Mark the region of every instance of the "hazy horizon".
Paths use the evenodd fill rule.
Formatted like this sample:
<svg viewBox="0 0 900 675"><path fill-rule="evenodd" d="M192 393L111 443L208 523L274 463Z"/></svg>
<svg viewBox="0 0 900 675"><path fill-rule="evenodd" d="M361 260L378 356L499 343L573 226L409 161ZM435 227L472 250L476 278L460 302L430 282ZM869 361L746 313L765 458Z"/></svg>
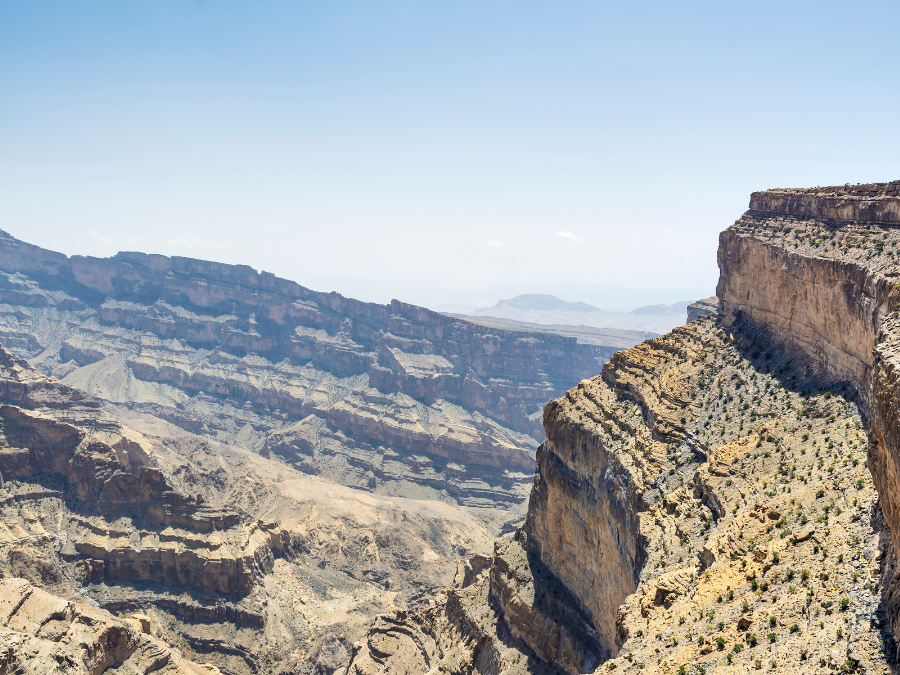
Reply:
<svg viewBox="0 0 900 675"><path fill-rule="evenodd" d="M711 3L541 4L266 3L6 3L0 10L0 143L0 226L22 240L65 253L106 256L128 249L251 265L311 288L380 303L394 298L444 311L471 311L523 293L545 293L615 311L705 297L715 291L717 234L741 215L753 190L897 179L900 144L895 129L898 45L892 33L900 8L888 3L856 3L854 13L829 3L766 3L729 7Z"/></svg>

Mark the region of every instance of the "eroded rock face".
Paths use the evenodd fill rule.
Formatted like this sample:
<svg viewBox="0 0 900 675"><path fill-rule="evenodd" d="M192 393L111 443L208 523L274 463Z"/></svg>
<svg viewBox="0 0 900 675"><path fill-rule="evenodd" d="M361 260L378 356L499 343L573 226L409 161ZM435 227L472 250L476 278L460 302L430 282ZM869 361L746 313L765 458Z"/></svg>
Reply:
<svg viewBox="0 0 900 675"><path fill-rule="evenodd" d="M736 224L720 235L719 262L721 273L717 293L725 314L740 312L770 329L775 339L801 348L835 378L848 380L861 392L867 391L876 336L880 323L900 296L892 279L893 261L886 256L870 257L875 241L881 241L881 231L875 226L852 224L838 229L817 221L793 219L789 217L761 218L746 213ZM848 236L853 247L843 251Z"/></svg>
<svg viewBox="0 0 900 675"><path fill-rule="evenodd" d="M107 611L65 600L34 587L23 579L0 579L0 667L4 673L20 673L24 675L43 675L56 672L62 675L94 675L114 669L118 672L133 673L158 673L162 675L219 675L219 669L211 665L199 665L183 657L180 652L149 635L149 623L145 617L129 620L118 619Z"/></svg>
<svg viewBox="0 0 900 675"><path fill-rule="evenodd" d="M486 572L486 605L474 601L466 616L478 615L486 633L521 652L503 655L499 667L521 663L569 672L624 672L638 664L651 672L676 672L681 665L732 672L753 671L757 658L780 672L802 672L805 664L824 662L839 667L850 661L867 672L878 672L888 664L877 606L890 565L881 556L885 531L875 503L876 494L866 463L866 438L856 398L829 390L832 384L800 352L765 356L769 332L744 318L725 329L708 315L665 336L616 355L599 376L581 384L547 407L547 440L542 447L526 526L512 539L499 541ZM379 644L362 643L354 661L364 673L393 669L399 651L384 650L378 661L370 657ZM394 634L421 629L422 615L414 612L391 618ZM466 670L439 650L437 664L453 673ZM442 617L451 617L451 604L436 607ZM463 584L477 576L466 571L457 578Z"/></svg>
<svg viewBox="0 0 900 675"><path fill-rule="evenodd" d="M713 296L695 302L688 305L687 310L687 322L689 323L704 315L717 312L719 304L717 297Z"/></svg>
<svg viewBox="0 0 900 675"><path fill-rule="evenodd" d="M805 672L812 667L883 673L893 667L893 637L884 622L897 623L897 558L890 540L898 530L897 378L894 346L898 234L870 221L894 222L898 183L855 188L756 193L750 211L720 237L720 314L703 316L665 336L614 355L600 376L583 382L546 407L546 442L541 446L526 526L515 536L528 562L510 567L497 552L480 580L487 596L468 610L518 649L533 669L550 666L574 674L588 667L571 654L600 654L603 671L695 672L747 672L765 667L780 672ZM554 634L551 612L537 600L540 587L557 583L584 641L546 640ZM399 652L366 642L353 657L361 673L394 670ZM448 602L390 619L395 635L454 616ZM438 650L439 660L422 666L463 673L472 660L453 660ZM520 661L510 654L498 657L497 667L514 669ZM511 630L517 624L540 626L540 630Z"/></svg>
<svg viewBox="0 0 900 675"><path fill-rule="evenodd" d="M897 402L896 345L900 329L896 316L900 290L897 284L900 268L896 261L900 233L888 226L898 222L898 181L894 183L811 190L775 191L753 194L750 211L720 238L720 263L722 270L719 292L724 310L742 312L776 332L785 344L799 346L835 378L847 378L859 392L869 416L869 462L885 520L893 535L893 551L884 552L893 562L900 543L900 484L900 441L897 437ZM895 633L900 627L896 572L889 572L885 593L888 616Z"/></svg>
<svg viewBox="0 0 900 675"><path fill-rule="evenodd" d="M436 670L443 672L528 672L549 673L561 666L569 672L592 672L605 656L597 644L595 631L578 611L570 594L526 548L524 531L498 539L492 557L475 557L461 564L456 586L445 590L435 598L406 612L379 617L362 641L355 644L347 675L359 675L386 672L422 673Z"/></svg>
<svg viewBox="0 0 900 675"><path fill-rule="evenodd" d="M541 410L545 402L582 378L596 373L614 349L640 341L641 334L617 331L614 345L586 344L561 335L480 325L399 302L381 306L314 291L244 266L232 266L189 259L128 253L105 259L63 255L35 247L0 232L0 341L42 369L106 400L130 404L187 429L256 451L277 453L301 470L352 486L414 497L453 498L469 506L515 505L525 499L534 465L533 455L542 435ZM303 443L290 440L291 427L306 419L320 431Z"/></svg>
<svg viewBox="0 0 900 675"><path fill-rule="evenodd" d="M245 521L236 512L206 507L201 498L181 493L170 484L160 469L146 464L150 457L140 435L123 427L101 409L97 400L34 370L28 364L0 347L0 481L0 500L6 503L43 497L62 501L56 536L63 557L80 563L84 581L144 581L185 585L213 593L245 595L251 591L257 576L272 568L273 555L292 550L292 538L276 526Z"/></svg>
<svg viewBox="0 0 900 675"><path fill-rule="evenodd" d="M777 217L785 215L808 217L822 220L895 224L900 222L900 181L885 183L837 186L809 189L776 189L753 193L750 202L750 210Z"/></svg>

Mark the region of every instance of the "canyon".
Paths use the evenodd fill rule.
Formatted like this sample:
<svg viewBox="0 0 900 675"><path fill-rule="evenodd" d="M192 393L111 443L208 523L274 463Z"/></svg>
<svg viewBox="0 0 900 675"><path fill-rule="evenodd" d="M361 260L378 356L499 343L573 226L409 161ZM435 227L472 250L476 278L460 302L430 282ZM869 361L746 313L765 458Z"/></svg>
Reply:
<svg viewBox="0 0 900 675"><path fill-rule="evenodd" d="M339 484L400 496L450 500L468 506L513 507L525 500L534 465L534 450L543 438L542 404L576 382L595 373L616 349L635 344L646 336L636 332L612 331L591 342L551 332L484 326L395 301L388 306L360 302L332 293L320 293L247 267L136 253L122 253L108 259L61 255L0 234L0 342L42 370L103 399L157 416L185 429L268 456L277 455L305 473L319 475Z"/></svg>
<svg viewBox="0 0 900 675"><path fill-rule="evenodd" d="M496 536L522 520L542 428L539 421L543 401L598 369L615 351L644 339L639 332L583 329L570 335L538 328L477 324L402 303L375 305L314 291L245 267L127 252L107 260L65 256L1 235L0 240L0 487L0 577L27 581L76 618L84 602L113 626L120 619L175 651L145 667L200 668L240 674L318 665L327 674L346 663L351 643L377 614L405 607L453 582L458 558L488 552ZM29 628L9 638L8 664L22 663L22 654L53 652L53 639ZM99 662L82 659L86 673L120 666L137 672L139 639L129 632L124 650Z"/></svg>
<svg viewBox="0 0 900 675"><path fill-rule="evenodd" d="M497 540L492 555L475 557L461 566L456 582L426 606L379 619L355 648L348 672L583 672L740 673L763 669L773 672L897 672L898 547L897 353L900 233L892 228L900 201L900 182L806 190L772 190L751 195L750 209L719 237L717 312L704 300L690 324L612 356L599 375L583 381L544 408L546 439L541 446L525 524Z"/></svg>
<svg viewBox="0 0 900 675"><path fill-rule="evenodd" d="M185 259L125 254L106 260L67 258L5 237L1 243L0 419L4 440L0 454L0 583L21 609L0 607L0 663L19 664L64 644L71 672L154 672L144 655L152 652L172 672L371 675L417 673L597 673L897 672L900 619L900 229L900 182L753 193L748 211L719 235L717 296L688 305L690 322L660 336L533 326L507 319L448 317L397 302L382 307L315 292L252 270ZM75 638L82 616L91 616L92 635Z"/></svg>

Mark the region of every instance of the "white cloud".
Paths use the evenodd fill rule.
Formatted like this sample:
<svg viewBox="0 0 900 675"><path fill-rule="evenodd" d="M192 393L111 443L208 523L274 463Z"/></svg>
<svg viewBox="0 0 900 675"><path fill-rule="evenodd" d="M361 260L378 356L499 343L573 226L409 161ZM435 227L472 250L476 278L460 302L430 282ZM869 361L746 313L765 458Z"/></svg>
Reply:
<svg viewBox="0 0 900 675"><path fill-rule="evenodd" d="M105 245L109 246L113 246L114 244L113 240L102 235L93 230L88 232L91 237Z"/></svg>
<svg viewBox="0 0 900 675"><path fill-rule="evenodd" d="M227 247L223 245L204 241L197 237L186 237L178 234L178 236L165 239L166 246L188 250L220 250Z"/></svg>
<svg viewBox="0 0 900 675"><path fill-rule="evenodd" d="M503 247L505 243L495 240L489 240L487 243L488 246L495 247Z"/></svg>
<svg viewBox="0 0 900 675"><path fill-rule="evenodd" d="M560 230L556 232L556 235L562 238L569 239L575 242L580 242L585 241L580 237L579 237L572 232Z"/></svg>
<svg viewBox="0 0 900 675"><path fill-rule="evenodd" d="M91 229L88 233L91 237L106 246L121 249L131 247L139 247L146 248L148 242L142 238L132 237L128 237L120 239L113 237L106 237Z"/></svg>

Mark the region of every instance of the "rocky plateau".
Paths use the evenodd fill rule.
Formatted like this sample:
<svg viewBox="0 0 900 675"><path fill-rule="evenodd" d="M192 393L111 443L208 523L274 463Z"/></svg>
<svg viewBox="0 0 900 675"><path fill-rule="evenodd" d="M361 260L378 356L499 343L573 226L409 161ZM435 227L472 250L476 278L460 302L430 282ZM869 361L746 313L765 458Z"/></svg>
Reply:
<svg viewBox="0 0 900 675"><path fill-rule="evenodd" d="M541 413L544 403L584 377L595 374L616 349L634 345L646 336L634 331L610 331L589 342L551 331L521 330L478 324L396 301L387 306L360 302L332 293L320 293L248 267L137 253L122 253L107 259L63 255L34 246L0 232L0 342L41 370L98 397L152 414L190 431L268 456L275 455L302 471L344 485L396 496L447 500L470 506L515 507L525 500L534 467L534 452L542 437Z"/></svg>
<svg viewBox="0 0 900 675"><path fill-rule="evenodd" d="M462 566L454 586L411 610L379 618L353 650L351 673L414 672L568 672L746 673L897 672L898 566L900 472L898 366L900 235L893 227L900 209L900 182L881 184L753 193L749 211L720 235L717 307L697 302L691 324L614 355L599 375L583 381L544 408L545 441L541 446L525 524L497 541L491 557L475 556Z"/></svg>
<svg viewBox="0 0 900 675"><path fill-rule="evenodd" d="M691 323L633 346L588 344L577 335L479 325L394 302L389 308L316 293L241 268L133 254L102 261L57 256L8 239L0 259L7 278L0 397L2 497L1 585L10 597L34 597L51 610L4 611L0 660L24 670L28 655L66 654L71 672L147 672L145 650L164 652L168 669L287 675L476 674L897 672L900 613L900 285L900 182L753 193L749 210L719 236L717 296L690 305ZM81 616L91 616L92 633L81 638Z"/></svg>

